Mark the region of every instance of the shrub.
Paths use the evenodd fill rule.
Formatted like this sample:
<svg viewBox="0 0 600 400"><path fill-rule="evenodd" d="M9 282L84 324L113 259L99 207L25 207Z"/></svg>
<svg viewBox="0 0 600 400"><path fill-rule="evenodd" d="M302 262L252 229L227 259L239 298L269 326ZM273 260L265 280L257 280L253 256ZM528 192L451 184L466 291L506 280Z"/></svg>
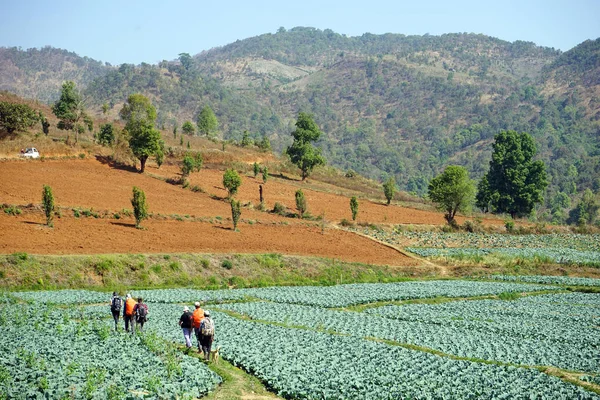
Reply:
<svg viewBox="0 0 600 400"><path fill-rule="evenodd" d="M355 221L358 211L359 206L357 198L354 195L350 200L350 207L352 214L352 220Z"/></svg>
<svg viewBox="0 0 600 400"><path fill-rule="evenodd" d="M354 170L350 169L348 169L345 174L345 177L350 178L354 178L356 176L356 172Z"/></svg>
<svg viewBox="0 0 600 400"><path fill-rule="evenodd" d="M501 300L505 300L509 301L516 300L520 298L520 296L518 293L514 292L503 292L498 295L498 298Z"/></svg>
<svg viewBox="0 0 600 400"><path fill-rule="evenodd" d="M200 260L200 264L201 264L203 268L209 268L210 264L209 260L204 258Z"/></svg>
<svg viewBox="0 0 600 400"><path fill-rule="evenodd" d="M53 227L53 219L55 208L55 204L53 195L52 190L50 186L44 185L43 188L42 199L42 203L43 207L46 217L46 222L49 227Z"/></svg>
<svg viewBox="0 0 600 400"><path fill-rule="evenodd" d="M259 172L260 172L260 168L257 162L254 162L253 165L253 169L254 177L256 178Z"/></svg>
<svg viewBox="0 0 600 400"><path fill-rule="evenodd" d="M223 260L221 266L226 269L231 270L233 267L233 265L231 261L229 260Z"/></svg>
<svg viewBox="0 0 600 400"><path fill-rule="evenodd" d="M231 197L236 194L238 189L241 184L241 179L238 173L233 169L229 169L224 172L223 178L223 186L227 189L228 193L228 197Z"/></svg>
<svg viewBox="0 0 600 400"><path fill-rule="evenodd" d="M240 201L235 201L237 200L232 199L230 203L231 205L232 218L234 229L234 231L237 231L237 227L241 214L241 210Z"/></svg>
<svg viewBox="0 0 600 400"><path fill-rule="evenodd" d="M174 261L169 264L169 268L173 271L180 271L181 269L181 264L178 262Z"/></svg>
<svg viewBox="0 0 600 400"><path fill-rule="evenodd" d="M385 196L387 201L387 205L389 205L394 196L395 190L395 182L393 177L389 177L383 185L384 194Z"/></svg>
<svg viewBox="0 0 600 400"><path fill-rule="evenodd" d="M5 206L4 211L6 214L16 216L21 214L22 213L21 209L18 208L18 206Z"/></svg>
<svg viewBox="0 0 600 400"><path fill-rule="evenodd" d="M286 213L286 207L280 203L276 202L274 205L273 212L279 215L285 215Z"/></svg>
<svg viewBox="0 0 600 400"><path fill-rule="evenodd" d="M506 221L505 222L505 227L508 233L513 233L515 229L515 226L514 221L510 220Z"/></svg>
<svg viewBox="0 0 600 400"><path fill-rule="evenodd" d="M114 143L115 139L114 129L112 124L108 123L100 126L100 131L98 134L98 143L104 146L110 146Z"/></svg>
<svg viewBox="0 0 600 400"><path fill-rule="evenodd" d="M199 172L201 169L203 165L203 158L201 153L199 152L197 152L194 157L194 161L195 163L194 168L196 172Z"/></svg>
<svg viewBox="0 0 600 400"><path fill-rule="evenodd" d="M340 225L344 227L350 227L354 226L354 223L351 222L344 218L344 219L341 220Z"/></svg>
<svg viewBox="0 0 600 400"><path fill-rule="evenodd" d="M183 179L184 179L189 176L190 173L194 171L195 167L195 162L193 158L188 155L186 155L183 160L182 162L181 169L181 174Z"/></svg>
<svg viewBox="0 0 600 400"><path fill-rule="evenodd" d="M136 220L136 228L141 229L140 223L148 217L148 213L146 200L145 193L140 189L136 187L133 187L133 196L131 200L131 203L134 211L134 215Z"/></svg>
<svg viewBox="0 0 600 400"><path fill-rule="evenodd" d="M299 217L302 218L304 214L305 214L307 210L307 206L306 199L301 189L300 189L296 191L295 195L296 207L299 213Z"/></svg>
<svg viewBox="0 0 600 400"><path fill-rule="evenodd" d="M264 166L262 170L262 175L263 183L266 183L269 177L268 169L267 166Z"/></svg>

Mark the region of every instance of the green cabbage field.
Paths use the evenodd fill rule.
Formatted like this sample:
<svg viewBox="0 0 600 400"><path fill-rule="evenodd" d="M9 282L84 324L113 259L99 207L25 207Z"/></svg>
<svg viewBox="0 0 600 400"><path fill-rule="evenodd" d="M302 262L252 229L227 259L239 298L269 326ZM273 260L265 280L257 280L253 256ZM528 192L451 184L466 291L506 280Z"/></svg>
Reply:
<svg viewBox="0 0 600 400"><path fill-rule="evenodd" d="M600 294L562 291L559 286L535 283L441 280L372 284L354 284L325 287L285 287L208 291L181 289L131 291L134 296L143 296L150 310L145 334L133 336L112 331L108 293L81 290L7 293L0 302L0 398L88 398L95 399L162 398L196 398L214 390L222 379L201 362L166 344L184 342L177 323L183 306L199 300L211 311L216 325L215 345L221 346L221 357L260 379L272 391L287 399L600 399ZM549 372L548 366L576 377L568 380ZM407 303L403 300L432 299L431 303ZM501 300L506 293L517 293L511 300Z"/></svg>

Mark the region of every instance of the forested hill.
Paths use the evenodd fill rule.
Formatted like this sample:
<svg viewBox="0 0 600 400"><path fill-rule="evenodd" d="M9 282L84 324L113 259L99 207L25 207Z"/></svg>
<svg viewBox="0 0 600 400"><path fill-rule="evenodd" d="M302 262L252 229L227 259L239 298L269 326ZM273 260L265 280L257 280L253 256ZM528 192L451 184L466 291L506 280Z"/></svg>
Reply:
<svg viewBox="0 0 600 400"><path fill-rule="evenodd" d="M294 28L243 40L187 58L153 65L102 67L103 73L91 82L82 78L77 82L86 88L90 106L98 112L104 101L114 106L113 115L129 93L144 92L159 108L159 123L169 128L188 119L194 121L200 109L208 103L218 116L222 137L239 140L246 129L258 138L266 134L278 151L291 142L291 126L299 111L311 112L324 132L320 144L329 163L377 178L392 173L401 188L423 193L429 180L449 164L464 164L476 179L482 176L488 165L493 137L501 129L528 131L535 138L540 156L547 164L551 182L549 199L556 190L571 193L600 188L600 89L599 40L587 41L564 53L523 41L511 43L483 35L463 34L408 36L393 34L351 37L311 28ZM0 83L6 79L2 67Z"/></svg>

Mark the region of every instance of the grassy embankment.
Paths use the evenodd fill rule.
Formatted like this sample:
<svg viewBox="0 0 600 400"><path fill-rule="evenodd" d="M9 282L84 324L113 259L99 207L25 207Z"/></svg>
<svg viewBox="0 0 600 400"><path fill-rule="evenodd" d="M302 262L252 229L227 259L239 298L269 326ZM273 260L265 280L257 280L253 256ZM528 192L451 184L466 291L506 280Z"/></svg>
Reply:
<svg viewBox="0 0 600 400"><path fill-rule="evenodd" d="M415 277L431 277L436 269L432 267L392 267L343 262L329 259L270 254L124 254L73 256L29 255L23 252L0 256L0 287L9 290L39 290L77 288L85 288L111 291L139 288L193 287L199 289L211 289L271 286L276 285L328 285L355 282L387 282L404 280Z"/></svg>

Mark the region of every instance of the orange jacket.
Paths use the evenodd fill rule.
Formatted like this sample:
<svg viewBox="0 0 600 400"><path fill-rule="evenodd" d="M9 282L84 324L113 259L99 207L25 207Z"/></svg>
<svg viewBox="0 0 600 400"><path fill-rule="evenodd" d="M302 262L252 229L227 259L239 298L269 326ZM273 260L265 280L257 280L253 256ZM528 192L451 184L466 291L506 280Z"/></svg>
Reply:
<svg viewBox="0 0 600 400"><path fill-rule="evenodd" d="M201 323L204 318L204 312L201 308L197 308L193 313L192 317L193 321L193 327L196 328L200 328Z"/></svg>
<svg viewBox="0 0 600 400"><path fill-rule="evenodd" d="M137 303L133 298L128 298L125 303L125 315L128 316L132 316L134 307Z"/></svg>

